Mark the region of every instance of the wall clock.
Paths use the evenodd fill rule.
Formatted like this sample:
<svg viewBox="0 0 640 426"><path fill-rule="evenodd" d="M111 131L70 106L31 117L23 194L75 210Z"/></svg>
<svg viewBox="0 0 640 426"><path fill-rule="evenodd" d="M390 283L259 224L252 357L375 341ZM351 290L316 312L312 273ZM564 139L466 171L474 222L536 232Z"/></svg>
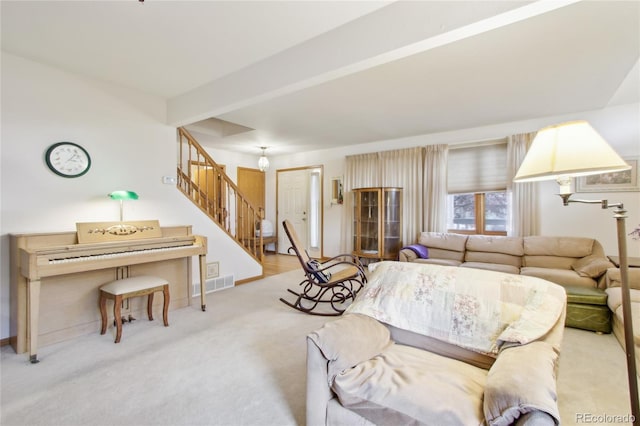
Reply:
<svg viewBox="0 0 640 426"><path fill-rule="evenodd" d="M84 175L89 169L91 165L91 160L87 151L79 145L71 142L59 142L50 146L46 151L45 158L47 166L56 174L63 177L72 178Z"/></svg>

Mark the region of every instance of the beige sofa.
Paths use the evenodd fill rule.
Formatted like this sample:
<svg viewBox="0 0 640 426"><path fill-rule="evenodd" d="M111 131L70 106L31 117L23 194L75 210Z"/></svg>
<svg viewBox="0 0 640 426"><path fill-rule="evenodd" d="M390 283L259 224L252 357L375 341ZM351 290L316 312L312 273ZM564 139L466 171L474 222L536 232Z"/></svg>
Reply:
<svg viewBox="0 0 640 426"><path fill-rule="evenodd" d="M565 313L565 292L560 286L530 277L514 280L511 275L489 271L473 271L429 265L409 265L396 262L382 262L407 266L386 271L386 279L377 275L380 268L375 270L368 284L342 317L309 334L307 338L307 425L390 425L413 424L464 425L558 425L560 421L557 404L556 377ZM521 344L506 344L494 353L480 352L465 345L453 344L450 339L397 326L405 315L411 324L415 319L408 311L420 311L431 317L441 301L461 298L468 304L471 300L461 296L464 292L446 293L450 286L463 281L480 292L473 290L471 299L485 297L485 293L499 292L508 307L522 299L515 287L541 284L550 302L535 306L533 310L542 311L555 304L554 314L547 317L546 326L539 329L540 338ZM415 310L408 309L402 304L395 315L387 302L395 297L407 297ZM529 328L531 315L520 312L517 317ZM460 310L466 320L473 316L466 305ZM366 314L366 306L375 306L374 315ZM421 268L414 273L403 269ZM429 277L425 281L415 277Z"/></svg>
<svg viewBox="0 0 640 426"><path fill-rule="evenodd" d="M605 272L614 265L609 262L600 243L592 238L542 236L514 237L475 235L466 235L450 233L422 232L416 245L428 248L428 258L421 258L413 249L403 248L399 254L399 261L416 262L476 268L539 277L564 286L572 286L605 289Z"/></svg>
<svg viewBox="0 0 640 426"><path fill-rule="evenodd" d="M617 268L609 268L606 274L606 292L608 296L607 303L613 314L613 332L616 337L623 348L625 347L624 324L622 306L621 281L620 270ZM637 371L640 372L640 268L629 268L629 272L628 276L629 282L631 307L633 330L635 346L636 366Z"/></svg>

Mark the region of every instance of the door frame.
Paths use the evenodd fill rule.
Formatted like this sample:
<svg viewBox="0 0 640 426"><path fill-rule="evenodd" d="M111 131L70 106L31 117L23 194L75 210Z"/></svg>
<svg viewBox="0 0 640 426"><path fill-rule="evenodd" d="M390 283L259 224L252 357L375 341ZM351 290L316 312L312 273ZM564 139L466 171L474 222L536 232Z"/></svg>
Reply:
<svg viewBox="0 0 640 426"><path fill-rule="evenodd" d="M315 165L313 166L305 166L292 168L278 169L276 171L276 183L275 187L276 193L276 201L275 205L276 213L276 230L279 231L280 224L279 215L279 179L280 173L290 172L304 170L313 170L320 169L320 198L319 202L320 206L320 215L319 219L320 223L319 227L320 231L320 257L324 258L324 165ZM310 197L311 191L307 191ZM310 202L309 198L306 202ZM308 225L311 221L307 221Z"/></svg>

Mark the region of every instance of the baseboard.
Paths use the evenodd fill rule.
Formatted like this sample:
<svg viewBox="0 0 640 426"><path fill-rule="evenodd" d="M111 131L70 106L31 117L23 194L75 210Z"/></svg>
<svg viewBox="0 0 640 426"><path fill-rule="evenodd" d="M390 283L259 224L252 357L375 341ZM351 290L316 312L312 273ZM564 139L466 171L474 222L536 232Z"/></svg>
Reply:
<svg viewBox="0 0 640 426"><path fill-rule="evenodd" d="M260 275L235 281L235 285L240 285L248 283L254 281L258 280L264 277L264 274Z"/></svg>
<svg viewBox="0 0 640 426"><path fill-rule="evenodd" d="M5 346L10 345L10 338L8 337L6 338L0 339L0 347L1 347Z"/></svg>

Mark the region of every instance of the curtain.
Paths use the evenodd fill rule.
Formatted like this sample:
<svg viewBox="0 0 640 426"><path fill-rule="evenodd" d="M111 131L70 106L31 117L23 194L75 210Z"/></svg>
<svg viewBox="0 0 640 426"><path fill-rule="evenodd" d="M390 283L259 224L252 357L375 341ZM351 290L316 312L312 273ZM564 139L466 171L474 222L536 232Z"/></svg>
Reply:
<svg viewBox="0 0 640 426"><path fill-rule="evenodd" d="M423 225L419 231L445 232L447 225L447 177L448 145L441 144L439 145L431 145L425 147L424 156L423 201L422 209L423 215ZM416 239L418 234L414 234L414 239Z"/></svg>
<svg viewBox="0 0 640 426"><path fill-rule="evenodd" d="M417 236L422 230L422 205L423 191L422 180L423 172L422 147L411 148L380 152L380 166L381 186L388 187L398 187L403 189L402 196L402 240L405 245L415 242Z"/></svg>
<svg viewBox="0 0 640 426"><path fill-rule="evenodd" d="M511 204L510 229L509 236L522 236L537 235L539 231L539 219L536 208L537 204L537 186L535 182L518 183L514 183L513 180L531 144L536 133L515 134L508 137L507 156L507 160L508 184L507 189Z"/></svg>
<svg viewBox="0 0 640 426"><path fill-rule="evenodd" d="M344 200L342 212L340 249L341 253L351 253L353 250L353 195L351 191L355 188L361 188L381 186L380 176L381 176L379 153L368 153L356 155L346 157L343 187Z"/></svg>

